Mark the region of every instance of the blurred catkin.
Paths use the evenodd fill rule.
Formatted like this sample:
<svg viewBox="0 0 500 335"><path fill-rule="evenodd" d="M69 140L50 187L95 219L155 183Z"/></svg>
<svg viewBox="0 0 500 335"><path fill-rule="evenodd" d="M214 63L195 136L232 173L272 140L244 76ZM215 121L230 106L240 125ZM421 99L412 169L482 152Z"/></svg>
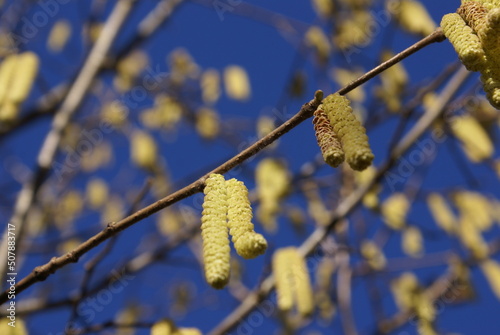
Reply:
<svg viewBox="0 0 500 335"><path fill-rule="evenodd" d="M404 228L406 224L406 217L408 212L410 208L410 204L408 199L404 193L394 193L385 200L381 207L381 211L384 222L391 228L396 230L400 230Z"/></svg>
<svg viewBox="0 0 500 335"><path fill-rule="evenodd" d="M434 220L438 226L450 234L455 232L457 219L451 209L448 205L444 197L437 193L431 193L427 198L427 204Z"/></svg>
<svg viewBox="0 0 500 335"><path fill-rule="evenodd" d="M288 192L290 180L288 171L283 163L278 160L270 158L263 159L257 166L255 171L256 187L256 191L260 204L257 213L258 219L266 230L271 232L276 230L276 217L279 210L279 205L280 201L286 194Z"/></svg>
<svg viewBox="0 0 500 335"><path fill-rule="evenodd" d="M287 311L292 309L294 301L293 298L293 284L294 286L293 275L289 263L290 253L292 253L291 248L283 248L278 250L273 254L272 264L273 272L276 284L277 298L277 303L280 310Z"/></svg>
<svg viewBox="0 0 500 335"><path fill-rule="evenodd" d="M278 303L278 307L282 310L287 311L291 309L295 305L299 314L303 316L310 316L314 310L314 302L312 288L310 278L304 257L300 253L297 248L291 247L286 248L278 249L273 256L273 272L275 277Z"/></svg>

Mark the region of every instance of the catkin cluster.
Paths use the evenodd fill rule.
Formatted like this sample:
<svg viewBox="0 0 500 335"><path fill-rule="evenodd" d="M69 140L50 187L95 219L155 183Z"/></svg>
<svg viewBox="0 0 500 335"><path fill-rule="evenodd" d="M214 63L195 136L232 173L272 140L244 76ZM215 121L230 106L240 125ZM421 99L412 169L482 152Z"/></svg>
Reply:
<svg viewBox="0 0 500 335"><path fill-rule="evenodd" d="M246 259L254 258L264 253L267 248L267 242L263 236L254 231L254 226L251 222L252 216L252 211L248 197L248 191L243 182L233 179L226 181L221 174L211 174L205 183L202 219L203 257L207 282L216 289L222 288L228 283L230 275L230 250L228 234L231 234L234 246L238 254Z"/></svg>
<svg viewBox="0 0 500 335"><path fill-rule="evenodd" d="M487 98L491 105L500 110L500 1L496 0L478 0L480 1L463 0L462 5L458 8L457 13L451 13L444 16L441 22L441 26L445 35L452 44L458 54L460 59L467 69L471 71L479 71L481 74L481 78Z"/></svg>
<svg viewBox="0 0 500 335"><path fill-rule="evenodd" d="M304 258L296 248L292 247L288 247L277 250L273 256L272 265L276 283L277 297L278 307L282 310L287 311L292 309L294 305L300 315L305 316L311 315L314 310L314 306L313 295L310 278Z"/></svg>
<svg viewBox="0 0 500 335"><path fill-rule="evenodd" d="M337 166L343 161L344 157L352 169L359 171L366 169L372 163L374 156L370 148L365 128L361 124L356 118L352 112L349 100L345 97L335 93L326 97L316 112L313 122L315 124L316 136L324 158L327 163L333 166Z"/></svg>
<svg viewBox="0 0 500 335"><path fill-rule="evenodd" d="M25 52L23 53L10 55L6 57L0 66L0 121L4 121L9 122L14 120L19 112L20 106L26 99L30 92L39 68L39 58L34 52Z"/></svg>

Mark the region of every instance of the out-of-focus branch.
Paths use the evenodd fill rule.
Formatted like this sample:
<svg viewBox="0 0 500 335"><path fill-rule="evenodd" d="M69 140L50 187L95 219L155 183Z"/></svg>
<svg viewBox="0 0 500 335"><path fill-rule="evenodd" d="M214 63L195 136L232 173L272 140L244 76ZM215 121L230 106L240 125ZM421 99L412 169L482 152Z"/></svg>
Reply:
<svg viewBox="0 0 500 335"><path fill-rule="evenodd" d="M111 223L102 231L81 244L73 250L59 257L52 258L50 262L37 267L28 275L19 281L16 285L16 292L20 293L38 281L42 281L59 269L72 262L77 262L81 256L101 243L123 230L149 216L177 202L203 190L205 180L212 173L222 174L241 164L247 159L251 157L311 116L321 102L322 98L322 92L317 92L315 98L302 106L299 112L272 132L226 162L189 185L119 221ZM443 40L443 32L438 28L435 32L375 68L340 90L339 93L344 94L366 82L393 65L433 42L439 42ZM310 253L329 230L321 227L321 231L316 230L303 246L301 250L310 250L306 253ZM355 204L361 199L362 194L355 194L359 199L348 198L349 202L340 210L341 218L345 215L346 210L350 211ZM396 147L394 157L399 157L408 147ZM7 301L7 290L0 295L0 303ZM272 279L266 281L271 289L274 283ZM339 215L328 228L332 227L337 222ZM426 129L418 129L418 136ZM406 146L407 137L402 142ZM386 164L385 170L389 168L390 164Z"/></svg>
<svg viewBox="0 0 500 335"><path fill-rule="evenodd" d="M17 253L20 254L19 243L22 239L27 214L34 200L38 190L50 170L54 158L57 152L62 136L63 131L80 105L85 95L93 81L106 56L109 51L114 40L131 11L132 7L136 0L120 0L116 5L106 23L103 30L91 51L73 85L72 85L61 106L58 110L53 121L51 130L46 137L38 156L37 161L37 166L33 175L29 181L25 183L17 198L10 224L15 225L16 241L18 246ZM0 249L0 259L6 259L7 247L7 239L4 235ZM7 262L4 261L0 263L0 279L5 278Z"/></svg>

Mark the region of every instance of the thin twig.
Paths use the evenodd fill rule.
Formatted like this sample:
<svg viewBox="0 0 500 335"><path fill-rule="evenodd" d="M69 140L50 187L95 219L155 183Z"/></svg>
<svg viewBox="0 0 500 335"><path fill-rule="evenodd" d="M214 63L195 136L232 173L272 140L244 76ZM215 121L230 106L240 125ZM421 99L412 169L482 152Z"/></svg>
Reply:
<svg viewBox="0 0 500 335"><path fill-rule="evenodd" d="M189 185L119 221L109 225L102 231L87 240L71 251L59 257L52 258L48 263L34 268L32 272L16 284L16 294L20 293L38 281L42 281L59 269L70 263L75 262L85 253L121 231L159 211L177 202L203 190L205 180L212 173L224 174L254 155L311 116L321 102L322 94L316 94L315 98L302 106L301 110L294 116L270 133L214 170L208 173ZM439 42L443 40L442 31L438 28L435 32L378 66L350 84L345 88L343 88L338 92L344 94L364 83L398 62L433 42ZM314 249L316 239L321 235L321 240L325 233L316 231L312 238L304 247ZM8 292L4 291L0 296L0 304L7 301ZM272 288L272 279L265 287ZM396 148L396 158L401 154ZM341 210L349 209L349 205Z"/></svg>

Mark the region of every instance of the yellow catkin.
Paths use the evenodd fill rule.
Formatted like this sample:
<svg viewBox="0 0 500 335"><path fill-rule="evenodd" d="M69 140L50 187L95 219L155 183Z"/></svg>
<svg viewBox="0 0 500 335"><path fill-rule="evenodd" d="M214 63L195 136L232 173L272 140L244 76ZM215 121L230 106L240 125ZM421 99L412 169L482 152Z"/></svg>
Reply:
<svg viewBox="0 0 500 335"><path fill-rule="evenodd" d="M451 128L454 135L461 141L464 150L468 158L473 162L481 162L486 159L491 158L494 152L494 147L490 138L484 129L474 117L470 115L465 115L456 117L451 120Z"/></svg>
<svg viewBox="0 0 500 335"><path fill-rule="evenodd" d="M402 235L402 248L405 253L409 256L414 257L421 257L423 250L423 238L421 232L417 227L410 226L405 228Z"/></svg>
<svg viewBox="0 0 500 335"><path fill-rule="evenodd" d="M59 52L63 49L71 35L71 25L69 21L65 20L60 20L55 23L50 32L47 43L50 50L54 52Z"/></svg>
<svg viewBox="0 0 500 335"><path fill-rule="evenodd" d="M173 335L202 335L201 331L199 329L195 328L179 328L177 332Z"/></svg>
<svg viewBox="0 0 500 335"><path fill-rule="evenodd" d="M233 243L237 253L241 256L246 259L254 258L264 253L267 248L267 242L261 234L255 233L254 226L251 221L252 217L252 211L248 196L248 191L244 183L233 178L226 182L228 198L228 211L227 215L229 228Z"/></svg>
<svg viewBox="0 0 500 335"><path fill-rule="evenodd" d="M101 116L102 120L116 127L119 127L123 125L127 119L127 115L129 114L129 110L127 106L123 103L118 100L116 100L103 104L101 112Z"/></svg>
<svg viewBox="0 0 500 335"><path fill-rule="evenodd" d="M345 18L339 23L334 40L334 45L343 50L346 50L354 46L355 47L359 46L362 47L369 45L374 34L367 33L366 27L372 22L373 18L367 10L355 10L350 17Z"/></svg>
<svg viewBox="0 0 500 335"><path fill-rule="evenodd" d="M312 4L314 9L318 16L320 16L327 19L328 18L332 17L333 14L335 10L335 5L333 0L312 0Z"/></svg>
<svg viewBox="0 0 500 335"><path fill-rule="evenodd" d="M391 228L396 230L400 230L404 228L406 224L406 217L408 212L410 208L410 204L407 197L404 193L394 193L388 198L384 201L381 207L381 211L384 222Z"/></svg>
<svg viewBox="0 0 500 335"><path fill-rule="evenodd" d="M479 71L484 68L486 61L484 51L478 36L473 32L472 28L468 26L459 14L454 13L444 15L441 22L441 27L445 35L453 46L461 61L468 70L473 71Z"/></svg>
<svg viewBox="0 0 500 335"><path fill-rule="evenodd" d="M483 88L486 94L486 98L493 107L500 110L500 80L493 77L491 71L485 70L481 76L481 80L483 84Z"/></svg>
<svg viewBox="0 0 500 335"><path fill-rule="evenodd" d="M357 68L350 70L343 68L333 68L330 72L330 76L335 82L339 84L339 86L343 87L347 85L355 80L364 74L366 72L361 68ZM363 102L366 97L366 93L363 86L359 86L345 95L350 100L356 102ZM385 73L386 71L382 72Z"/></svg>
<svg viewBox="0 0 500 335"><path fill-rule="evenodd" d="M284 164L277 160L269 158L266 158L257 165L255 173L257 196L260 202L260 205L257 212L257 217L267 231L276 231L276 216L279 211L279 201L285 196L288 191L290 183L288 172Z"/></svg>
<svg viewBox="0 0 500 335"><path fill-rule="evenodd" d="M273 131L276 127L275 123L276 119L273 117L267 115L263 115L258 118L256 126L256 130L258 138L261 138L266 136ZM277 147L279 143L279 139L266 147L266 150L271 150Z"/></svg>
<svg viewBox="0 0 500 335"><path fill-rule="evenodd" d="M364 206L371 209L376 209L379 205L379 194L381 190L380 185L373 185L363 197L362 201ZM376 173L376 169L372 166L371 166L366 169L359 172L355 172L354 176L357 184L360 186L365 185L370 182L375 177Z"/></svg>
<svg viewBox="0 0 500 335"><path fill-rule="evenodd" d="M479 3L487 9L490 10L497 7L500 7L500 0L463 0L461 1L462 5L468 3L472 2L475 3Z"/></svg>
<svg viewBox="0 0 500 335"><path fill-rule="evenodd" d="M489 259L480 263L480 267L483 273L487 279L489 283L492 290L500 301L500 264L493 260Z"/></svg>
<svg viewBox="0 0 500 335"><path fill-rule="evenodd" d="M30 92L38 72L39 66L39 59L37 54L33 52L23 52L25 53L19 54L16 66L13 74L12 75L13 77L7 98L11 103L20 104L26 99Z"/></svg>
<svg viewBox="0 0 500 335"><path fill-rule="evenodd" d="M244 101L250 97L251 93L250 81L249 81L247 73L244 68L235 65L231 65L226 67L224 71L224 83L227 95L231 98L235 100Z"/></svg>
<svg viewBox="0 0 500 335"><path fill-rule="evenodd" d="M286 311L291 310L295 303L295 305L299 314L303 316L307 316L311 315L314 309L314 304L312 288L310 278L304 257L300 253L297 248L292 247L288 247L277 250L273 256L273 272L275 277L277 294L278 307L282 310Z"/></svg>
<svg viewBox="0 0 500 335"><path fill-rule="evenodd" d="M425 323L432 323L435 319L436 315L436 311L433 302L429 296L424 290L419 290L415 297L414 305L415 312L421 321L425 321Z"/></svg>
<svg viewBox="0 0 500 335"><path fill-rule="evenodd" d="M409 310L414 308L415 300L415 296L419 289L419 285L418 280L414 274L410 272L405 272L398 278L391 283L391 290L395 299L396 303L400 309L405 310Z"/></svg>
<svg viewBox="0 0 500 335"><path fill-rule="evenodd" d="M436 27L436 25L426 9L420 1L410 0L395 0L399 2L399 10L395 14L398 21L402 28L411 33L423 36L426 36L432 33Z"/></svg>
<svg viewBox="0 0 500 335"><path fill-rule="evenodd" d="M320 27L316 26L311 26L306 33L305 38L306 44L314 50L317 56L318 60L321 64L325 64L328 60L331 50L330 44L328 38Z"/></svg>
<svg viewBox="0 0 500 335"><path fill-rule="evenodd" d="M467 191L460 191L455 194L454 199L457 207L463 217L471 223L480 231L485 231L490 229L493 225L492 208L489 199L485 197L480 193Z"/></svg>
<svg viewBox="0 0 500 335"><path fill-rule="evenodd" d="M154 140L148 133L138 130L133 133L131 139L131 158L134 163L138 166L145 169L154 169L157 159L157 148L156 144Z"/></svg>
<svg viewBox="0 0 500 335"><path fill-rule="evenodd" d="M313 121L317 141L322 153L324 161L328 164L334 168L338 166L344 161L345 157L341 144L330 123L323 110L323 105L320 105L314 113Z"/></svg>
<svg viewBox="0 0 500 335"><path fill-rule="evenodd" d="M475 2L468 2L461 5L457 10L457 12L462 18L466 23L469 26L476 32L480 31L485 28L483 27L486 22L486 18L488 11L480 2L473 1Z"/></svg>
<svg viewBox="0 0 500 335"><path fill-rule="evenodd" d="M437 193L431 193L427 198L427 204L434 220L438 226L450 234L455 232L457 219L449 206L448 206L444 197Z"/></svg>
<svg viewBox="0 0 500 335"><path fill-rule="evenodd" d="M294 284L294 298L298 313L303 316L310 316L314 310L314 302L310 276L307 267L305 259L296 248L292 248L290 253L289 264L292 272Z"/></svg>
<svg viewBox="0 0 500 335"><path fill-rule="evenodd" d="M183 225L183 221L182 214L169 208L167 208L160 212L157 222L157 227L160 233L165 236L170 236L177 233L182 229Z"/></svg>
<svg viewBox="0 0 500 335"><path fill-rule="evenodd" d="M471 253L476 259L484 259L488 254L488 246L481 233L477 228L473 222L465 216L461 216L459 221L458 230L458 235L462 243Z"/></svg>
<svg viewBox="0 0 500 335"><path fill-rule="evenodd" d="M477 33L480 39L484 49L487 53L488 58L494 58L490 60L498 61L500 58L500 56L496 54L500 49L500 46L498 45L499 39L498 35L500 31L500 8L494 8L487 13L485 17L478 19L481 24L477 28Z"/></svg>
<svg viewBox="0 0 500 335"><path fill-rule="evenodd" d="M206 280L214 288L221 289L228 283L230 275L230 249L228 236L227 213L228 206L227 199L226 183L223 176L219 174L211 174L205 182L204 192L205 196L203 205L202 220L203 255Z"/></svg>
<svg viewBox="0 0 500 335"><path fill-rule="evenodd" d="M90 208L95 210L101 208L106 202L108 200L109 192L108 186L104 180L99 178L95 178L90 180L86 188L86 197Z"/></svg>
<svg viewBox="0 0 500 335"><path fill-rule="evenodd" d="M8 55L3 61L0 65L0 105L2 105L6 99L9 89L10 89L18 59L18 55Z"/></svg>
<svg viewBox="0 0 500 335"><path fill-rule="evenodd" d="M273 256L272 263L273 272L276 284L277 300L278 307L280 310L287 311L292 309L294 302L293 292L294 286L293 274L290 265L290 254L293 253L293 248L284 248L276 250Z"/></svg>
<svg viewBox="0 0 500 335"><path fill-rule="evenodd" d="M365 259L370 267L375 270L382 270L386 266L387 262L386 257L380 249L377 244L370 240L366 240L361 243L360 250L361 254Z"/></svg>
<svg viewBox="0 0 500 335"><path fill-rule="evenodd" d="M5 335L27 335L29 334L24 322L21 318L17 317L15 321L15 325L13 328L9 323L11 322L8 318L4 317L0 320L0 334Z"/></svg>
<svg viewBox="0 0 500 335"><path fill-rule="evenodd" d="M147 65L149 61L148 57L146 53L142 51L133 51L128 55L117 63L117 75L113 82L115 88L121 92L124 92L132 88L137 77L144 69Z"/></svg>
<svg viewBox="0 0 500 335"><path fill-rule="evenodd" d="M220 126L219 117L218 113L214 110L210 108L206 107L202 107L197 110L196 115L196 129L200 136L206 139L213 139L219 134Z"/></svg>
<svg viewBox="0 0 500 335"><path fill-rule="evenodd" d="M170 75L172 82L179 85L183 83L190 78L197 78L199 75L199 67L194 60L187 50L183 48L177 48L170 53L167 61L171 71Z"/></svg>
<svg viewBox="0 0 500 335"><path fill-rule="evenodd" d="M401 62L396 64L380 74L381 81L384 89L392 95L398 95L402 93L408 82L408 74ZM385 62L395 55L389 50L385 50L381 56L381 61Z"/></svg>
<svg viewBox="0 0 500 335"><path fill-rule="evenodd" d="M349 100L343 96L336 93L330 95L323 100L323 108L335 132L340 139L345 154L346 160L352 169L360 171L365 169L372 164L374 157L369 145L365 129L352 113Z"/></svg>
<svg viewBox="0 0 500 335"><path fill-rule="evenodd" d="M203 73L200 79L200 84L202 91L202 98L205 103L209 104L213 104L219 99L220 95L220 76L218 71L214 69L206 69Z"/></svg>
<svg viewBox="0 0 500 335"><path fill-rule="evenodd" d="M150 335L175 335L175 334L177 330L174 324L169 320L163 320L157 322L152 326L150 331Z"/></svg>

